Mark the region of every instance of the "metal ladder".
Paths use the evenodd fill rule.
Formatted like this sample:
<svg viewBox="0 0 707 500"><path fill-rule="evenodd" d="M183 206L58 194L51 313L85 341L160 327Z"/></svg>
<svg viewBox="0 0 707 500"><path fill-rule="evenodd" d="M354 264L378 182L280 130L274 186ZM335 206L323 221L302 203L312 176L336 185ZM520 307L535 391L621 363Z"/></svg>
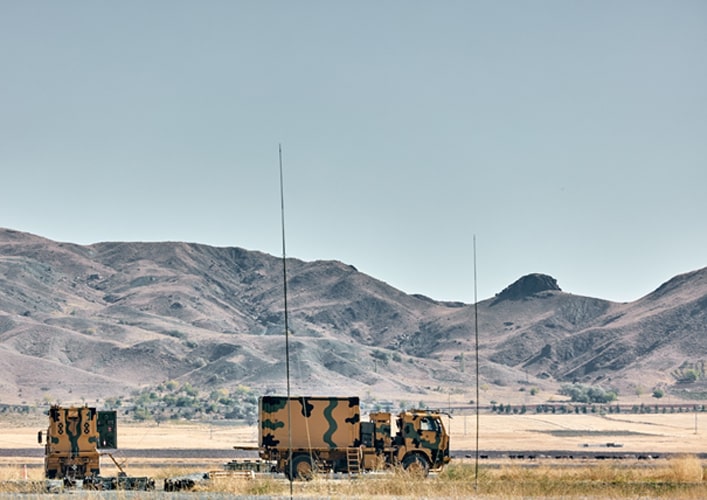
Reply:
<svg viewBox="0 0 707 500"><path fill-rule="evenodd" d="M356 447L347 447L346 453L348 473L350 477L355 474L360 474L361 470L361 461L360 448Z"/></svg>

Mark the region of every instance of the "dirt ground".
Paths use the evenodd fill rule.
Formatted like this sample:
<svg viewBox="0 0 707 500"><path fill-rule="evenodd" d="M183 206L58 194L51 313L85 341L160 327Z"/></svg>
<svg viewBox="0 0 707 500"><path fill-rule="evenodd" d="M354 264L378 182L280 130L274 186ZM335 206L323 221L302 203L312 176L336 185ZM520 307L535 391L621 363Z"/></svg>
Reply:
<svg viewBox="0 0 707 500"><path fill-rule="evenodd" d="M479 450L508 450L519 451L562 450L569 451L605 447L609 443L625 452L648 453L677 453L694 454L707 452L707 432L699 426L707 426L707 414L653 414L569 415L481 415L479 421ZM472 416L457 416L450 421L452 449L474 449L476 437L476 418Z"/></svg>
<svg viewBox="0 0 707 500"><path fill-rule="evenodd" d="M628 452L646 452L694 454L707 452L707 413L682 413L673 414L554 415L544 414L509 415L481 414L479 421L479 449L502 451L572 450L604 446L610 442ZM231 450L235 446L257 445L257 427L234 424L170 423L160 424L118 424L118 447L126 452L131 449L153 450L186 449L192 450L207 449ZM37 443L37 433L43 426L24 427L0 422L0 450L36 448L41 456L42 446ZM477 419L474 415L456 415L452 418L445 417L445 424L450 432L452 450L475 450Z"/></svg>

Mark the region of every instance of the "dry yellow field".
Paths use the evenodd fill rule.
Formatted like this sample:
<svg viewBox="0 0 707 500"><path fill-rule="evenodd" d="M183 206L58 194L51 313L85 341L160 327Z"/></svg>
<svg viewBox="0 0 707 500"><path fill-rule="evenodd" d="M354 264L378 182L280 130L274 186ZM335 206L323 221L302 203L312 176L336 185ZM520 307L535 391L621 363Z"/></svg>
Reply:
<svg viewBox="0 0 707 500"><path fill-rule="evenodd" d="M188 450L223 450L226 454L237 444L249 443L253 445L257 444L257 430L256 426L232 425L211 425L195 423L181 422L180 423L146 424L118 424L118 449L114 454L115 458L132 475L139 475L138 469L143 469L146 463L164 462L164 467L184 468L189 467L194 461L188 454ZM5 450L0 458L0 466L27 466L31 469L39 467L43 462L43 446L38 443L37 434L39 430L45 430L40 423L33 427L22 427L0 423L0 450ZM131 456L131 450L154 450L154 457L158 457L166 450L187 450L185 457L175 458L172 452L170 459L161 459ZM210 469L220 468L227 459L221 458L198 458L198 464L208 464ZM113 474L113 465L110 459L106 457L101 460L102 469L106 475ZM35 448L29 457L27 449Z"/></svg>
<svg viewBox="0 0 707 500"><path fill-rule="evenodd" d="M236 444L250 442L254 445L257 441L257 427L234 424L230 425L212 425L186 422L155 424L135 424L118 422L118 444L121 449L230 449ZM0 422L0 448L12 449L29 448L35 446L41 448L37 440L37 432L46 429L40 424L34 427L19 427L15 425L7 425Z"/></svg>
<svg viewBox="0 0 707 500"><path fill-rule="evenodd" d="M597 415L481 415L479 421L479 449L484 450L523 451L552 450L564 450L569 451L604 445L609 442L623 445L619 450L629 452L647 452L692 454L707 453L707 414L682 413L678 414L616 414L603 416ZM474 449L476 434L476 416L456 416L447 423L452 437L452 449L468 450Z"/></svg>
<svg viewBox="0 0 707 500"><path fill-rule="evenodd" d="M621 444L621 449L628 452L648 452L693 454L707 453L707 413L681 413L677 414L616 414L603 416L597 415L507 415L481 414L479 421L479 448L483 450L516 451L565 450L569 451L581 449L587 444L591 447L603 445L609 442ZM118 447L128 455L130 449L214 449L229 450L238 445L257 445L257 427L237 424L209 424L178 422L158 425L119 423ZM451 435L452 450L474 450L476 438L476 417L472 415L457 415L444 421ZM37 442L37 433L44 426L21 427L0 422L0 449L13 449L42 448Z"/></svg>
<svg viewBox="0 0 707 500"><path fill-rule="evenodd" d="M296 484L296 496L333 496L370 498L384 496L404 496L458 498L674 498L697 499L707 497L707 461L689 457L707 452L707 442L702 426L707 427L704 414L681 414L547 415L480 415L480 450L524 452L551 450L565 450L569 452L619 442L623 447L610 450L637 453L684 454L685 458L657 461L650 469L633 462L614 467L613 462L569 468L547 465L526 469L507 461L499 468L483 467L479 491L474 490L472 459L459 458L441 476L421 482L408 478L373 479L362 482L315 481L310 484ZM130 476L150 476L159 483L163 478L196 471L189 457L163 458L165 450L219 450L228 457L234 446L256 445L258 429L254 426L171 422L158 425L119 424L119 449L116 455ZM21 427L0 422L0 448L4 454L0 459L0 478L7 480L29 479L38 481L42 479L42 446L37 443L37 432L43 425ZM462 457L475 448L476 419L473 415L457 415L445 421L451 433L452 455ZM255 495L287 495L285 480L264 478L249 482L213 483L216 492ZM200 470L218 470L226 460L222 458L206 459L198 458ZM103 458L101 467L104 475L117 475L108 458ZM131 457L131 450L142 450L142 458ZM151 458L143 450L155 450ZM166 460L155 468L155 461ZM160 498L155 494L144 498Z"/></svg>

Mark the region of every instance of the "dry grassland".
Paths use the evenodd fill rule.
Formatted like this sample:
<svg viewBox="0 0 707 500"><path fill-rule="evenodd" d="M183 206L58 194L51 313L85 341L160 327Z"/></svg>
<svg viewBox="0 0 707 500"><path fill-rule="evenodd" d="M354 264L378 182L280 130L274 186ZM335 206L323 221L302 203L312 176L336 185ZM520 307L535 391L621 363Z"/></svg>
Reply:
<svg viewBox="0 0 707 500"><path fill-rule="evenodd" d="M707 421L702 414L679 414L618 414L605 416L581 415L480 415L480 450L527 452L550 450L571 451L603 446L608 442L622 444L617 451L682 455L648 464L624 461L556 466L552 461L537 461L532 464L508 461L492 464L481 460L478 479L474 474L474 461L463 456L475 446L476 418L472 415L457 415L445 421L451 433L453 464L442 473L423 481L397 473L352 480L334 481L323 477L308 483L296 483L294 493L298 497L360 498L401 497L436 498L681 498L690 499L707 498L706 465L694 456L707 452L707 441L702 427L707 428ZM195 469L189 458L169 458L158 468L154 467L155 458L131 458L130 450L152 450L159 461L160 450L232 450L234 445L256 445L258 429L254 426L183 423L164 423L160 426L125 424L119 426L119 450L116 454L130 476L153 476L160 485L163 478L199 471L220 469L224 459L199 460L201 468ZM42 479L42 448L37 442L37 431L43 427L22 427L0 423L0 449L18 451L17 456L0 457L0 480ZM288 482L277 478L231 479L214 480L200 498L208 498L215 495L289 496ZM102 464L104 475L115 475L116 470L105 457ZM159 493L144 494L139 498L158 498ZM20 456L33 447L33 456Z"/></svg>
<svg viewBox="0 0 707 500"><path fill-rule="evenodd" d="M603 416L595 415L509 415L481 414L479 421L479 447L483 450L508 450L525 451L548 450L575 450L586 444L592 445L613 442L622 444L625 451L694 454L707 452L707 413L682 413L678 414L616 414ZM131 449L231 449L236 445L257 445L257 427L238 424L206 424L182 422L170 422L159 425L119 423L119 447L127 453ZM46 425L41 421L30 427L0 422L0 449L42 448L37 443L37 431L45 429ZM451 435L452 450L472 450L475 445L476 419L474 415L456 415L444 421Z"/></svg>
<svg viewBox="0 0 707 500"><path fill-rule="evenodd" d="M621 451L646 453L651 452L663 453L694 454L707 452L707 414L694 414L616 414L603 416L597 415L481 415L479 421L479 449L484 450L518 451L559 450L572 451L582 449L586 444L591 447L604 445L608 442L622 444ZM446 422L452 437L452 448L459 450L475 449L476 417L471 416L456 416Z"/></svg>
<svg viewBox="0 0 707 500"><path fill-rule="evenodd" d="M318 476L308 482L296 482L292 484L292 495L296 498L446 498L451 499L474 498L490 499L535 498L603 499L608 498L676 499L695 500L707 498L707 485L704 466L692 456L668 460L652 468L617 468L605 463L595 467L561 468L546 466L535 468L512 466L497 468L481 468L477 477L472 466L460 464L450 466L438 475L423 479L398 470L385 474L335 480L327 476ZM290 495L290 485L286 480L272 477L260 477L252 479L234 478L221 478L200 486L184 495L159 491L149 492L70 492L48 495L41 494L41 482L16 481L16 476L7 477L7 469L0 469L0 497L28 500L36 498L71 498L76 496L99 499L138 498L148 500L163 498L251 498L255 497L286 498ZM161 471L160 474L172 474L179 471Z"/></svg>

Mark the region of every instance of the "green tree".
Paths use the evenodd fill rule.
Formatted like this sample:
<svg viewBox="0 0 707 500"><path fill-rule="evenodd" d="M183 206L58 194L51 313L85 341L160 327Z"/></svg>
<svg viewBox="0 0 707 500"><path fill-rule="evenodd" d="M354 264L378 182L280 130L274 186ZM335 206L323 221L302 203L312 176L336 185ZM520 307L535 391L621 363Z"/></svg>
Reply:
<svg viewBox="0 0 707 500"><path fill-rule="evenodd" d="M383 351L379 350L375 350L371 355L376 359L381 361L385 364L387 365L389 360L389 357L387 353Z"/></svg>
<svg viewBox="0 0 707 500"><path fill-rule="evenodd" d="M576 383L574 384L566 384L561 387L560 392L562 394L570 397L572 402L587 403L608 403L616 400L617 396L617 392L612 390L604 390L603 388L596 386L588 386Z"/></svg>
<svg viewBox="0 0 707 500"><path fill-rule="evenodd" d="M141 406L137 406L139 407L135 407L133 414L133 418L138 421L146 421L150 419L151 419L151 415L147 407Z"/></svg>
<svg viewBox="0 0 707 500"><path fill-rule="evenodd" d="M198 390L191 385L191 384L187 382L182 387L180 392L184 392L187 396L194 397L198 396Z"/></svg>

